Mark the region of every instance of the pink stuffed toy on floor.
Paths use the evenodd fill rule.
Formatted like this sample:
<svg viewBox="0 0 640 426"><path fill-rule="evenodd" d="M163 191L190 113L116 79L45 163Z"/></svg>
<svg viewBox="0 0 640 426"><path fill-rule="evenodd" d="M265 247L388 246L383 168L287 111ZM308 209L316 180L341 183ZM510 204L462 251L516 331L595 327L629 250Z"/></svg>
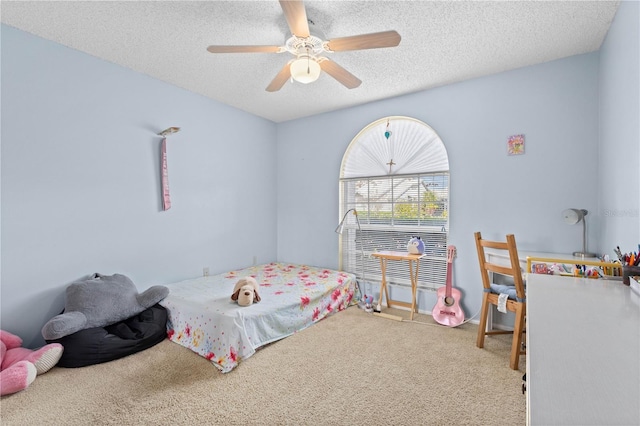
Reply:
<svg viewBox="0 0 640 426"><path fill-rule="evenodd" d="M37 350L32 350L21 347L22 343L22 338L0 329L0 396L11 394L25 389L35 380L36 376L44 373L48 371L58 363L63 351L63 346L57 343L48 344Z"/></svg>

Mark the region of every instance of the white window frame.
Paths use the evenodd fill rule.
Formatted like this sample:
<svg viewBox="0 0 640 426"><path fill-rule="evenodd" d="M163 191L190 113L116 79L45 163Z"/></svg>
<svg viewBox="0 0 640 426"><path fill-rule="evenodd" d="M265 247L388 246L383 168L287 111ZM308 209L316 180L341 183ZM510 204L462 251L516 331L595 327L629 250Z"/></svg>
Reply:
<svg viewBox="0 0 640 426"><path fill-rule="evenodd" d="M354 215L347 215L344 232L339 236L339 269L354 273L360 282L380 284L381 276L379 259L371 257L372 252L385 250L406 251L406 244L412 236L420 236L425 244L425 256L420 261L418 288L434 290L446 284L447 254L449 223L450 176L446 151L439 137L431 127L417 120L406 117L388 117L376 121L363 129L351 142L343 159L340 180L339 219L351 209L356 209L358 222ZM405 262L388 262L386 274L389 285L411 286ZM401 135L412 134L406 145L400 137L393 141L395 152L405 152L404 158L391 158L393 151L384 151L386 139L381 139L378 134L390 128ZM436 188L428 188L430 182L437 187L437 197L431 199L435 212L421 207L425 201L421 197L431 192L432 198ZM381 166L388 167L389 162L395 162L399 169L411 172L406 174L395 174L392 166L386 175L375 174ZM397 207L406 205L418 212L410 219ZM374 196L369 192L373 182L376 187L386 187ZM348 157L353 154L366 157L361 165L358 158ZM401 126L410 123L411 131L403 131ZM432 161L429 156L440 157L438 161ZM419 133L423 127L424 135Z"/></svg>

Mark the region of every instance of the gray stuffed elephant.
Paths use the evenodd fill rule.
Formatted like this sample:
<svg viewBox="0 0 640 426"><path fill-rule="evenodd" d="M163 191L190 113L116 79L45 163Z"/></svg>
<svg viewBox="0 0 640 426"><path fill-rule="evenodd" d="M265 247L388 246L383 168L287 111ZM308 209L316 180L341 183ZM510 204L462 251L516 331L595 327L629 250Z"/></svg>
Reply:
<svg viewBox="0 0 640 426"><path fill-rule="evenodd" d="M55 340L84 329L110 325L134 316L159 302L169 294L169 289L164 286L152 286L140 294L131 280L126 276L119 274L107 276L96 273L87 279L75 282L69 285L66 290L65 308L64 312L48 321L42 329L42 336L47 340Z"/></svg>

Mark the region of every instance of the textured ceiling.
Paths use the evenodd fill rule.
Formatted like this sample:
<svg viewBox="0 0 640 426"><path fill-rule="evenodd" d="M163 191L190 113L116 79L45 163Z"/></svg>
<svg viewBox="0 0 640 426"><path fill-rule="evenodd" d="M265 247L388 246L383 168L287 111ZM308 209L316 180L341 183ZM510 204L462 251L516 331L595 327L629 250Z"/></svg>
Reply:
<svg viewBox="0 0 640 426"><path fill-rule="evenodd" d="M502 1L498 2L456 1L306 1L305 5L313 32L321 31L327 39L396 29L402 38L399 47L331 53L326 55L362 80L360 87L349 90L325 73L313 84L288 83L278 92L268 93L264 89L292 56L288 53L247 53L211 54L205 49L210 45L281 45L290 34L278 1L69 1L16 1L2 0L0 14L3 23L95 56L276 122L280 122L423 90L459 81L598 50L605 37L618 6L619 1Z"/></svg>

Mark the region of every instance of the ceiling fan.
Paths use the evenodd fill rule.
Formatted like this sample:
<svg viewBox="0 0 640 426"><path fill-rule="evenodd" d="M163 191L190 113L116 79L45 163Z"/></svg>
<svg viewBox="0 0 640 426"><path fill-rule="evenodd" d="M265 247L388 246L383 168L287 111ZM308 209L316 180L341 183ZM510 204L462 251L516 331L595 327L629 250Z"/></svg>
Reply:
<svg viewBox="0 0 640 426"><path fill-rule="evenodd" d="M361 84L361 80L333 61L321 55L326 52L334 52L377 48L394 47L400 43L401 37L395 30L332 39L325 41L320 37L311 33L305 7L302 0L279 0L292 36L286 40L284 46L237 46L229 45L225 46L213 45L206 49L212 53L279 53L288 52L296 57L288 61L267 87L266 91L273 92L280 90L289 78L305 84L316 81L322 70L349 89L356 88Z"/></svg>

